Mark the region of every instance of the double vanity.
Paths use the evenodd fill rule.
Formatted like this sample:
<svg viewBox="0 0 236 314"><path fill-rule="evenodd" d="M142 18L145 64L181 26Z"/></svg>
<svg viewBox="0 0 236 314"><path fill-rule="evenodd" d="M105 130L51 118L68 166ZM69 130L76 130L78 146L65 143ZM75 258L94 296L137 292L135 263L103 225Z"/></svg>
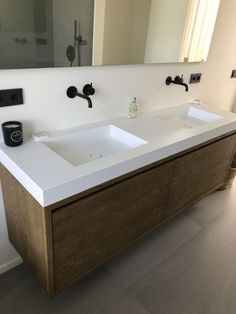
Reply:
<svg viewBox="0 0 236 314"><path fill-rule="evenodd" d="M0 142L1 178L8 229L9 239L30 269L47 295L51 298L69 285L94 269L177 213L225 184L236 148L236 115L202 105L186 104L145 113L132 120L125 117L70 129L38 133L19 147L11 148Z"/></svg>

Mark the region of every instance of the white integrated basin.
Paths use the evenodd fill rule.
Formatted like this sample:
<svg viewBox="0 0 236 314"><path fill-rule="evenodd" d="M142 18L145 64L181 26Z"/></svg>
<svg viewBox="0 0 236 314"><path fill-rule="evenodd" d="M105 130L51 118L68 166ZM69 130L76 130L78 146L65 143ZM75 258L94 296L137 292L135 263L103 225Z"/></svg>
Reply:
<svg viewBox="0 0 236 314"><path fill-rule="evenodd" d="M189 105L187 106L182 106L178 108L177 107L161 111L163 112L156 116L160 119L172 122L173 123L178 126L189 129L205 124L209 123L223 119L223 116L218 115L204 109L195 107L196 106Z"/></svg>
<svg viewBox="0 0 236 314"><path fill-rule="evenodd" d="M101 127L84 130L67 134L56 136L50 137L46 140L41 141L41 142L59 155L73 165L76 166L90 162L94 160L102 158L110 155L129 150L136 147L143 145L148 142L136 136L113 125L107 125Z"/></svg>

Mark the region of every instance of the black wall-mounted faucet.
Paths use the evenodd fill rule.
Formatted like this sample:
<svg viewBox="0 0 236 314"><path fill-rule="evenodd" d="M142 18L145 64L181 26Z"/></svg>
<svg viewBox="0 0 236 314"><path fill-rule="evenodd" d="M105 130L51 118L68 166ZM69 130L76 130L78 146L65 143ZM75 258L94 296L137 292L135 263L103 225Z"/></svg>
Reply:
<svg viewBox="0 0 236 314"><path fill-rule="evenodd" d="M185 91L188 92L188 86L185 82L184 84L183 76L183 74L180 78L180 76L176 76L174 80L173 81L171 76L168 76L166 79L166 85L170 85L172 83L178 85L184 86L185 87Z"/></svg>
<svg viewBox="0 0 236 314"><path fill-rule="evenodd" d="M88 101L88 107L91 108L92 108L92 101L89 96L93 95L95 94L95 90L92 85L92 83L90 84L86 84L83 88L83 94L78 92L77 88L74 86L70 86L67 90L67 96L70 98L75 98L77 96L82 98Z"/></svg>

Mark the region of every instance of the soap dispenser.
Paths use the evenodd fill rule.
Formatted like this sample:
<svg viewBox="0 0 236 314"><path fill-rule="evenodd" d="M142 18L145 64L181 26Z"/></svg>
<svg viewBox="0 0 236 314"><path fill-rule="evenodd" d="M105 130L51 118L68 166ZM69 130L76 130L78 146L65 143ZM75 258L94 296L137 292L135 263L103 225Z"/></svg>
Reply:
<svg viewBox="0 0 236 314"><path fill-rule="evenodd" d="M128 115L129 119L135 119L138 115L139 105L137 104L137 100L135 96L129 106L129 110Z"/></svg>

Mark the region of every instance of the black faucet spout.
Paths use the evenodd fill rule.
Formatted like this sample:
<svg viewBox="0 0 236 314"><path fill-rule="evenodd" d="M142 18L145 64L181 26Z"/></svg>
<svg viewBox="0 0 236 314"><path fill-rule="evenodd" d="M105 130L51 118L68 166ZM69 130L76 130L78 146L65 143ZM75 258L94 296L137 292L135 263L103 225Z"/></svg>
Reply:
<svg viewBox="0 0 236 314"><path fill-rule="evenodd" d="M182 74L182 77L178 76L175 77L174 84L180 85L185 87L185 91L188 92L188 86L185 82L184 84L183 76Z"/></svg>
<svg viewBox="0 0 236 314"><path fill-rule="evenodd" d="M189 89L187 84L185 83L174 83L185 87L185 91L188 92Z"/></svg>
<svg viewBox="0 0 236 314"><path fill-rule="evenodd" d="M88 104L88 108L92 108L93 106L92 107L92 102L89 96L87 96L78 92L77 91L76 96L77 96L82 98L86 100L87 100Z"/></svg>

